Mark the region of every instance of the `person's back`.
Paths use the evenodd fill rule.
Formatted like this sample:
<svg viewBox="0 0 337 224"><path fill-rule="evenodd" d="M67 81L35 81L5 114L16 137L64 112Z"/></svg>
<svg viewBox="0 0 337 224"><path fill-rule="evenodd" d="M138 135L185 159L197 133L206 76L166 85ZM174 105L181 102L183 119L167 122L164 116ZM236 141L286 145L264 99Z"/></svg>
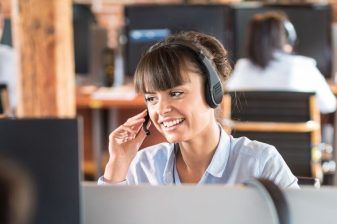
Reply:
<svg viewBox="0 0 337 224"><path fill-rule="evenodd" d="M5 84L7 85L9 93L9 99L10 107L12 111L15 109L16 102L15 93L15 87L16 81L15 83L16 77L16 70L14 53L13 49L8 46L0 44L0 83Z"/></svg>
<svg viewBox="0 0 337 224"><path fill-rule="evenodd" d="M293 27L284 15L275 12L258 14L251 20L248 47L248 59L239 59L232 74L227 84L227 89L231 91L240 90L283 90L307 92L316 92L318 107L322 113L328 113L336 110L336 100L324 78L317 68L315 60L307 57L289 54L295 41L296 33L291 34L292 38L287 37L288 33L295 32L294 28L285 28L289 26Z"/></svg>

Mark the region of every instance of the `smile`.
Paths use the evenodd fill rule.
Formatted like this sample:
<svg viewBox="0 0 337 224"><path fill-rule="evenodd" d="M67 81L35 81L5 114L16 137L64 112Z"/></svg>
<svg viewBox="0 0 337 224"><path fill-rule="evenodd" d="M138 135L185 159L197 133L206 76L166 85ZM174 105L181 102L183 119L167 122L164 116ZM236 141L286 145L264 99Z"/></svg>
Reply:
<svg viewBox="0 0 337 224"><path fill-rule="evenodd" d="M165 122L160 123L166 128L169 128L177 125L183 122L185 120L182 118L174 120L171 121Z"/></svg>

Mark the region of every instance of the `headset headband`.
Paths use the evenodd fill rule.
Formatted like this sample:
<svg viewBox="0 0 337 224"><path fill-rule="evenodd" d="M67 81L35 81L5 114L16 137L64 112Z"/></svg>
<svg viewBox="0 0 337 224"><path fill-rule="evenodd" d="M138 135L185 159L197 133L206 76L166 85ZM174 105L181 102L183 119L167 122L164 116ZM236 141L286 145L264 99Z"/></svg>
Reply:
<svg viewBox="0 0 337 224"><path fill-rule="evenodd" d="M210 59L207 58L201 49L198 48L189 42L180 40L177 40L163 45L159 44L154 45L150 48L148 52L150 52L156 49L166 46L174 46L174 45L185 48L191 51L195 56L195 58L198 62L202 69L203 73L205 73L206 79L205 92L205 96L207 104L212 108L216 108L221 102L224 94L219 76L217 71L214 67Z"/></svg>
<svg viewBox="0 0 337 224"><path fill-rule="evenodd" d="M297 38L297 34L295 29L293 25L288 19L285 19L281 22L283 22L283 25L285 30L287 34L288 43L292 46L294 46L296 42Z"/></svg>

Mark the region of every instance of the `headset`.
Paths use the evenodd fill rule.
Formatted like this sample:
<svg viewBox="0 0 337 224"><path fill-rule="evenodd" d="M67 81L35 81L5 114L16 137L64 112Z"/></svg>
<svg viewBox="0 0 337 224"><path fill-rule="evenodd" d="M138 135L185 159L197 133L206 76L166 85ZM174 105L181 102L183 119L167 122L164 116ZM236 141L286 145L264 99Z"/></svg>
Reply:
<svg viewBox="0 0 337 224"><path fill-rule="evenodd" d="M287 37L287 41L292 47L296 44L297 38L297 34L293 24L287 19L283 19L282 21L284 29L285 29Z"/></svg>
<svg viewBox="0 0 337 224"><path fill-rule="evenodd" d="M150 120L149 114L147 110L147 113L145 117L145 120L142 125L142 128L146 135L146 136L150 135L150 131L149 131L148 127L147 127Z"/></svg>
<svg viewBox="0 0 337 224"><path fill-rule="evenodd" d="M209 60L202 51L202 50L198 48L192 44L186 41L181 40L177 40L163 45L157 44L150 48L147 52L150 52L156 49L167 46L178 46L187 49L194 54L195 58L198 62L206 78L205 87L205 98L207 103L211 108L215 108L221 103L224 93L219 76L217 71L214 67L210 59Z"/></svg>

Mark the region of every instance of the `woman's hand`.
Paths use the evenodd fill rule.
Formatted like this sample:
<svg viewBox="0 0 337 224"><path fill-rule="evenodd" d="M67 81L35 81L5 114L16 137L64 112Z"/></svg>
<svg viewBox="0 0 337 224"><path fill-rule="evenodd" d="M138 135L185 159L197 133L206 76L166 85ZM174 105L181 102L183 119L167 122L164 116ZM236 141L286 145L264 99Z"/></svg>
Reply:
<svg viewBox="0 0 337 224"><path fill-rule="evenodd" d="M121 182L121 181L125 180L130 164L133 159L137 153L141 145L146 137L146 133L143 131L141 129L147 113L147 110L145 110L137 115L128 119L127 121L112 132L109 136L109 151L110 157L105 169L104 177L106 181L113 183ZM148 125L150 125L150 121Z"/></svg>

